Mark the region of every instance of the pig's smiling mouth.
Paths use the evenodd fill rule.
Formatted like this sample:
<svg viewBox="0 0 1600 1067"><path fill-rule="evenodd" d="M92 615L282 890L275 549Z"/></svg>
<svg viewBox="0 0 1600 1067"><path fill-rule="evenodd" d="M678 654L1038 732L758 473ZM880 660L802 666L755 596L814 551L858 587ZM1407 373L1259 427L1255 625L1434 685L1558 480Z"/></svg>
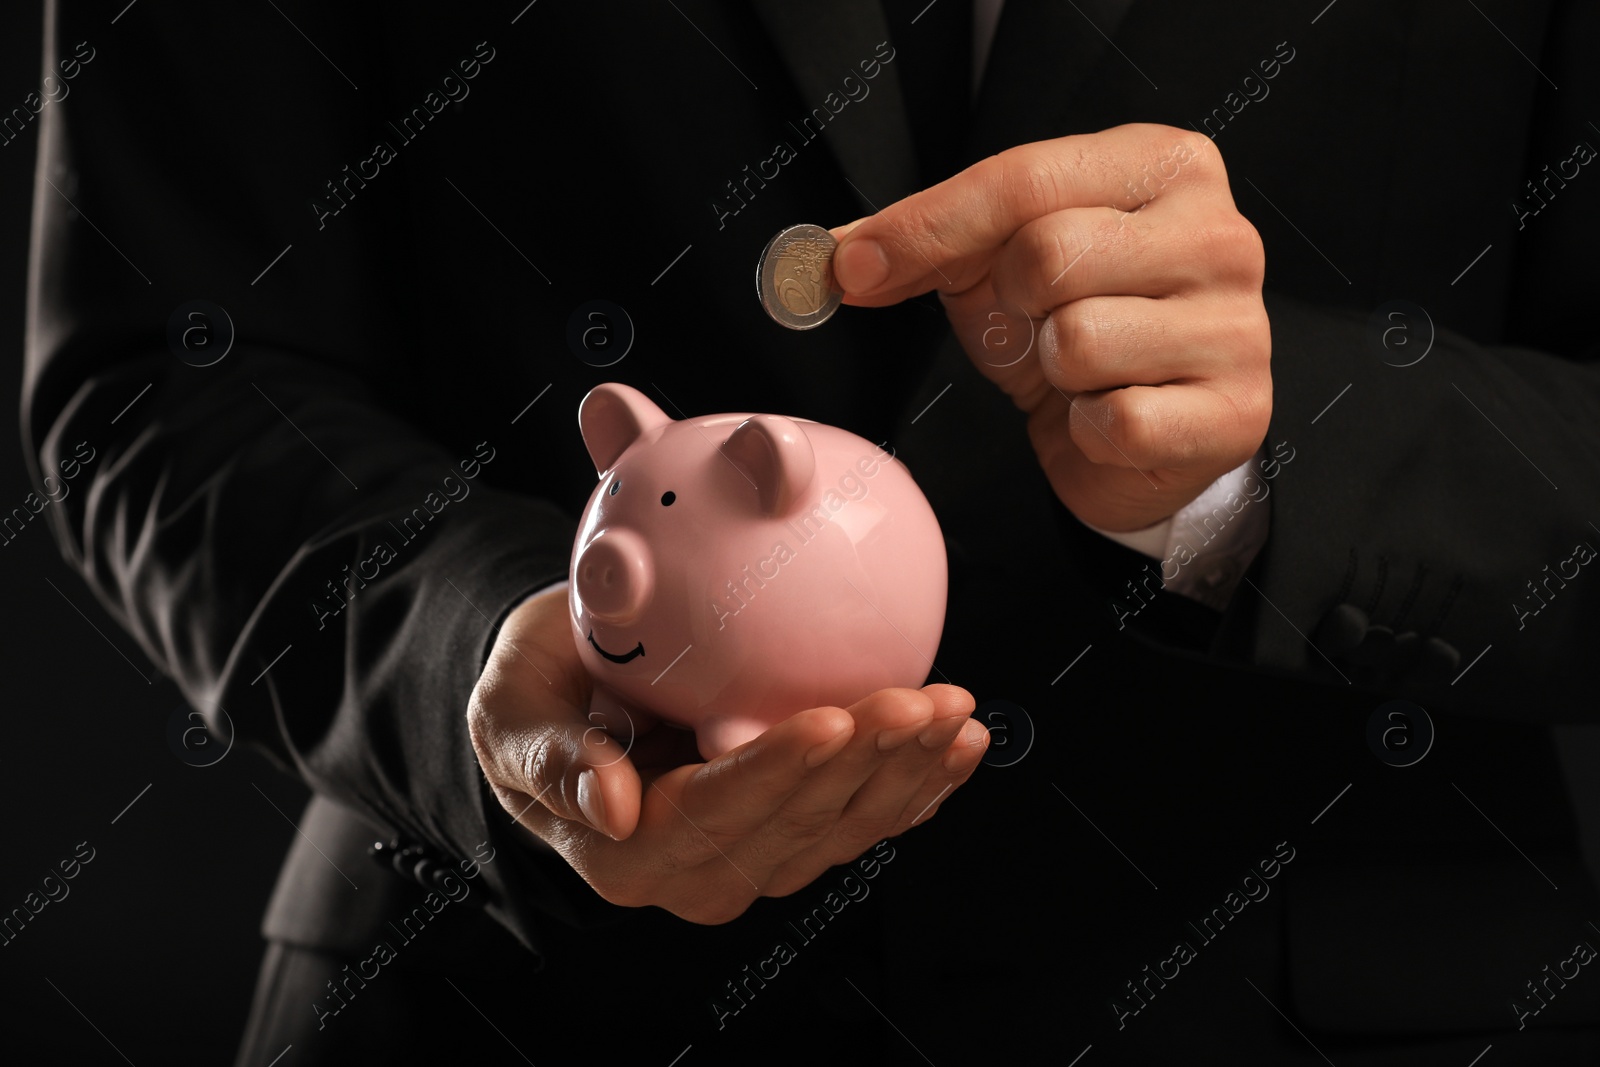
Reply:
<svg viewBox="0 0 1600 1067"><path fill-rule="evenodd" d="M598 644L591 629L588 636L587 640L604 659L617 664L625 664L645 654L642 642L638 643L633 649L622 655L610 653Z"/></svg>

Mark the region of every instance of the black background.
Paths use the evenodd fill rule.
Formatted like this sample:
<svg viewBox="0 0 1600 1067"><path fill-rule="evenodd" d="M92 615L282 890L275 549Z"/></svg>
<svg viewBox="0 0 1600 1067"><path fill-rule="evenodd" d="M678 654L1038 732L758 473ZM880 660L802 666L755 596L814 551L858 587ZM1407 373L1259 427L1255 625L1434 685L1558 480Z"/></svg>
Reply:
<svg viewBox="0 0 1600 1067"><path fill-rule="evenodd" d="M184 705L175 687L157 673L64 564L42 514L13 541L0 545L0 604L4 605L3 733L0 737L1 912L9 913L85 841L95 858L0 953L0 1057L8 1062L121 1063L107 1043L160 1026L173 1035L168 1047L232 1050L243 1027L261 950L258 923L293 829L283 815L299 818L306 790L242 744L213 766L190 767L168 746L168 719ZM0 463L0 497L7 512L31 491L18 425L36 121L19 137L0 147L0 340L3 459ZM38 87L42 4L8 4L0 24L0 97L8 111Z"/></svg>

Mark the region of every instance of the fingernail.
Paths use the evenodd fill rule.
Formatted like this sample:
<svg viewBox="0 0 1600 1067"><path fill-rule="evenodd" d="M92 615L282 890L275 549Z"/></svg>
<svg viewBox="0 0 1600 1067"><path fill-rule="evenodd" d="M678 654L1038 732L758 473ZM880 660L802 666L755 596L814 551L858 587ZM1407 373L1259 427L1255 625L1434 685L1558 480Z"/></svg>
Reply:
<svg viewBox="0 0 1600 1067"><path fill-rule="evenodd" d="M956 745L946 752L941 763L946 772L953 774L963 773L974 768L982 757L988 745L989 735L985 730L982 739L973 744Z"/></svg>
<svg viewBox="0 0 1600 1067"><path fill-rule="evenodd" d="M847 236L862 224L868 221L871 216L863 216L851 222L839 227L831 228L830 231L834 236L836 241L842 243Z"/></svg>
<svg viewBox="0 0 1600 1067"><path fill-rule="evenodd" d="M880 752L888 752L904 744L928 728L928 723L920 723L914 725L880 733L877 740L877 747Z"/></svg>
<svg viewBox="0 0 1600 1067"><path fill-rule="evenodd" d="M966 717L937 720L918 734L918 740L922 747L931 751L942 748L950 743L962 729L968 720Z"/></svg>
<svg viewBox="0 0 1600 1067"><path fill-rule="evenodd" d="M1060 362L1060 350L1059 334L1053 317L1047 317L1039 329L1036 340L1036 349L1041 360L1050 365L1052 369L1059 372Z"/></svg>
<svg viewBox="0 0 1600 1067"><path fill-rule="evenodd" d="M890 274L891 265L885 250L878 241L868 238L844 242L835 253L833 260L835 280L845 293L864 294L874 291L886 282Z"/></svg>
<svg viewBox="0 0 1600 1067"><path fill-rule="evenodd" d="M815 746L808 751L804 759L805 764L808 769L815 769L842 751L854 731L847 729L841 729L832 738Z"/></svg>
<svg viewBox="0 0 1600 1067"><path fill-rule="evenodd" d="M605 806L598 774L593 768L582 772L578 779L578 806L586 822L599 831L611 836L605 820Z"/></svg>

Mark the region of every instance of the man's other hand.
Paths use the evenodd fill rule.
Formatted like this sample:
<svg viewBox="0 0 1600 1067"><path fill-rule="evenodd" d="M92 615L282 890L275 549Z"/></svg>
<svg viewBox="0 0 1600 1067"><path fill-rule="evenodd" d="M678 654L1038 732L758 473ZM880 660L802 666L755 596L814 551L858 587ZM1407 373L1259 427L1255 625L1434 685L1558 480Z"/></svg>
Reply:
<svg viewBox="0 0 1600 1067"><path fill-rule="evenodd" d="M965 690L949 685L880 690L847 708L823 707L802 711L711 762L700 762L691 732L640 722L629 746L596 725L588 713L592 685L576 654L564 588L533 597L509 613L470 702L468 718L476 755L506 812L555 851L605 899L626 906L656 905L693 922L712 924L733 920L759 896L783 896L799 890L832 866L851 861L876 843L928 818L975 770L988 744L988 732L970 716L975 702Z"/></svg>

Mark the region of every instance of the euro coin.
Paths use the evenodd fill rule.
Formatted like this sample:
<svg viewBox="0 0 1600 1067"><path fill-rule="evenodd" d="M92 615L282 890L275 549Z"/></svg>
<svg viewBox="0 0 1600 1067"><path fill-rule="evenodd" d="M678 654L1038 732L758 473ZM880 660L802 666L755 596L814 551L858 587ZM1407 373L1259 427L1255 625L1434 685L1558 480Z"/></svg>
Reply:
<svg viewBox="0 0 1600 1067"><path fill-rule="evenodd" d="M761 256L757 271L757 292L761 305L775 321L793 330L812 329L827 321L841 304L843 294L834 286L831 262L837 242L826 229L812 224L800 224L785 228L768 243Z"/></svg>

